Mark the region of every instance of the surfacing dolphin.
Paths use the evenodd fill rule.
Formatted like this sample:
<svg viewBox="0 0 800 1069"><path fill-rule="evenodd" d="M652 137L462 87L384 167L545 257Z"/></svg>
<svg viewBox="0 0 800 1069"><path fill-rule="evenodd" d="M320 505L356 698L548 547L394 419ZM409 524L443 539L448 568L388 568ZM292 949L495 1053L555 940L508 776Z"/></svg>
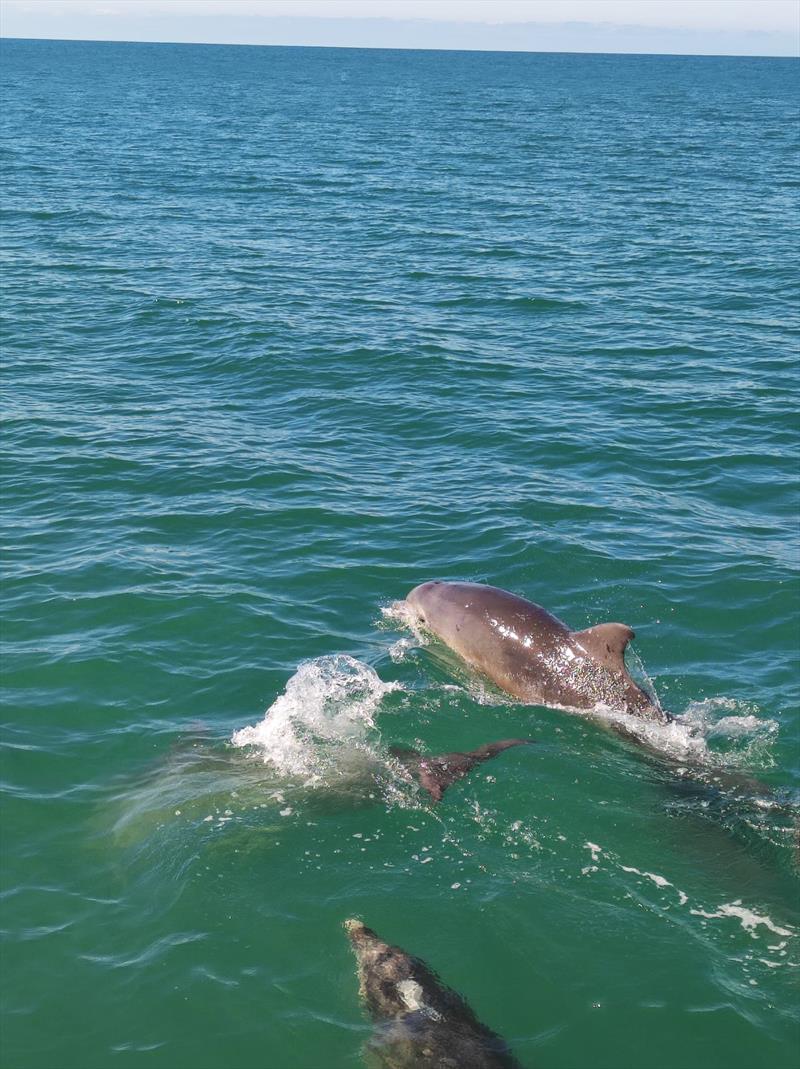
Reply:
<svg viewBox="0 0 800 1069"><path fill-rule="evenodd" d="M369 1048L387 1069L522 1069L502 1038L481 1023L461 996L444 985L426 964L398 947L387 944L359 920L351 919L344 924L357 960L361 995L371 1016L378 1026Z"/></svg>
<svg viewBox="0 0 800 1069"><path fill-rule="evenodd" d="M413 588L406 599L418 623L452 649L466 662L514 697L526 703L587 710L604 707L653 722L667 723L672 718L629 676L624 663L625 648L635 633L623 623L603 623L576 633L540 606L521 597L494 587L475 583L432 581Z"/></svg>

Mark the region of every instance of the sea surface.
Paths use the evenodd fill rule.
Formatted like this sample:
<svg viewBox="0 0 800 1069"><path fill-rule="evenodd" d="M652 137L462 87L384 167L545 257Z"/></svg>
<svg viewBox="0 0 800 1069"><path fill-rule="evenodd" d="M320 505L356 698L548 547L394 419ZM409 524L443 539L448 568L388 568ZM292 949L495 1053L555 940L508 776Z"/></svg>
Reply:
<svg viewBox="0 0 800 1069"><path fill-rule="evenodd" d="M800 772L798 525L798 63L779 59L506 54L3 41L2 46L4 463L2 985L2 1069L358 1069L370 1034L342 921L355 916L426 962L509 1044L525 1069L792 1069L798 1064L800 920L796 842ZM637 631L631 667L678 719L636 743L594 718L513 703L408 627L398 603L413 585L434 577L489 582L537 600L576 629L618 619ZM514 735L536 739L478 768L433 806L388 753L391 745L439 754Z"/></svg>

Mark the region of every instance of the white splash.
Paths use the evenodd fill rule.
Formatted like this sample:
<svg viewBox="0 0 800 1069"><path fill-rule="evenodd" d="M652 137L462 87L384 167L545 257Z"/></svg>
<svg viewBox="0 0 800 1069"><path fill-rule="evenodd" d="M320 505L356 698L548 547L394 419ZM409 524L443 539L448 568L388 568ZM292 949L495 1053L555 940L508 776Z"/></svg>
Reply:
<svg viewBox="0 0 800 1069"><path fill-rule="evenodd" d="M414 645L421 646L430 644L430 638L419 626L417 615L408 603L404 600L398 600L381 607L382 623L391 627L400 627L410 630L414 636L414 643L409 643L409 647Z"/></svg>
<svg viewBox="0 0 800 1069"><path fill-rule="evenodd" d="M755 765L765 767L773 763L768 750L778 731L778 722L755 715L751 705L723 697L690 703L684 711L667 724L645 721L636 716L601 707L594 714L617 726L649 747L679 761L692 765L735 768Z"/></svg>
<svg viewBox="0 0 800 1069"><path fill-rule="evenodd" d="M401 638L390 646L388 652L391 659L394 663L399 663L405 660L409 651L417 647L417 643L413 639L407 638Z"/></svg>
<svg viewBox="0 0 800 1069"><path fill-rule="evenodd" d="M725 763L771 765L773 762L768 750L778 733L779 725L777 721L760 717L754 704L723 697L718 697L690 704L679 719L690 729L726 749Z"/></svg>
<svg viewBox="0 0 800 1069"><path fill-rule="evenodd" d="M372 668L348 655L336 654L304 662L290 679L283 694L276 699L260 723L235 731L230 741L237 747L258 746L264 761L284 774L308 777L309 784L318 781L325 771L342 768L370 751L370 735L375 729L374 715L384 695L402 687L396 683L384 683Z"/></svg>

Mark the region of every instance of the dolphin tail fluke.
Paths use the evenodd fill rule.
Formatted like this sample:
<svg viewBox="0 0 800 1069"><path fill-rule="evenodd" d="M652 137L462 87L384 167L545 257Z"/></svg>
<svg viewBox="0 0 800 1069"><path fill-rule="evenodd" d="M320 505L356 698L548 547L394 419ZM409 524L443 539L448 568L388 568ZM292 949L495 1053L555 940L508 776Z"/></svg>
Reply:
<svg viewBox="0 0 800 1069"><path fill-rule="evenodd" d="M511 747L532 743L533 739L508 739L488 743L472 751L462 753L457 752L428 756L424 756L415 750L392 747L390 751L408 770L417 780L420 786L427 791L434 802L439 802L448 787L465 776L478 764L493 757Z"/></svg>

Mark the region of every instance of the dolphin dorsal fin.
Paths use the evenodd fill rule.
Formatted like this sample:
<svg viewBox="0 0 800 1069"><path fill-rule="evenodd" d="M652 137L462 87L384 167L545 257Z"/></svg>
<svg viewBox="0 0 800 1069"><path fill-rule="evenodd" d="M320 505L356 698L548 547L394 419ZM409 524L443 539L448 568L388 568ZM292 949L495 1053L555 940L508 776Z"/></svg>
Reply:
<svg viewBox="0 0 800 1069"><path fill-rule="evenodd" d="M619 623L603 623L578 632L573 632L574 639L593 660L616 672L625 672L624 654L629 641L635 637L634 631L626 625Z"/></svg>

